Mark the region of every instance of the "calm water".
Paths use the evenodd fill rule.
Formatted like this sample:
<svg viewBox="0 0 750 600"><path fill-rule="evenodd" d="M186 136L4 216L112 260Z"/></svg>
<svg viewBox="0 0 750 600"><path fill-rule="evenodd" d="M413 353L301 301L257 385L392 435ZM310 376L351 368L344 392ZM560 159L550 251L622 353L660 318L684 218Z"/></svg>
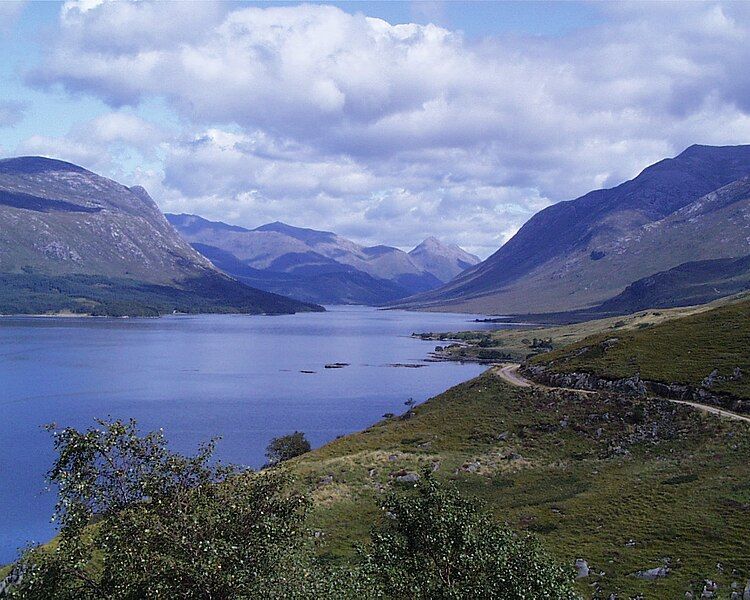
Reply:
<svg viewBox="0 0 750 600"><path fill-rule="evenodd" d="M296 430L304 430L315 447L340 435L367 427L387 412L403 413L405 400L411 396L420 402L483 371L479 365L433 362L422 368L395 368L390 363L421 363L436 343L412 339L411 332L459 330L484 326L470 322L474 316L375 310L361 307L333 307L330 312L276 317L234 316L195 316L142 319L0 318L0 565L14 559L17 549L30 541L46 541L54 532L49 520L55 497L44 491L44 475L53 458L50 436L39 428L50 421L62 426L88 427L96 417L136 418L144 429L163 428L172 448L191 453L200 441L222 435L217 454L224 460L255 467L263 463L265 446L272 437ZM325 363L352 363L348 368L324 369Z"/></svg>

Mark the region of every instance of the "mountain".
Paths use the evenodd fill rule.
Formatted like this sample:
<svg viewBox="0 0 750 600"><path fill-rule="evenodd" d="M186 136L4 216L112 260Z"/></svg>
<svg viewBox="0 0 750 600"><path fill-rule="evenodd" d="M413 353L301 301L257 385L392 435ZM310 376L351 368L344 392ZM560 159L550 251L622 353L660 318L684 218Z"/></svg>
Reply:
<svg viewBox="0 0 750 600"><path fill-rule="evenodd" d="M438 287L469 266L480 260L455 246L444 245L434 239L428 239L410 253L385 245L364 247L334 233L296 227L279 222L269 223L252 230L209 220L193 215L182 214L166 216L185 239L223 271L250 285L310 302L331 303L376 304L389 303L410 295Z"/></svg>
<svg viewBox="0 0 750 600"><path fill-rule="evenodd" d="M456 245L446 245L434 237L429 237L408 253L414 263L426 271L431 273L443 282L449 281L467 269L479 263L479 258L465 251Z"/></svg>
<svg viewBox="0 0 750 600"><path fill-rule="evenodd" d="M167 221L147 192L139 186L129 188L70 163L39 157L20 157L0 161L0 313L61 312L108 314L159 314L167 312L215 312L286 313L320 308L250 288L218 271L210 262L190 247Z"/></svg>
<svg viewBox="0 0 750 600"><path fill-rule="evenodd" d="M412 308L522 314L567 311L596 306L620 294L630 283L688 262L740 257L750 252L750 146L692 146L675 158L663 160L647 168L637 177L614 188L593 191L575 200L558 203L543 210L530 219L515 236L484 262L466 271L441 288L416 296L401 305Z"/></svg>
<svg viewBox="0 0 750 600"><path fill-rule="evenodd" d="M718 259L684 263L672 269L660 272L637 281L627 286L623 292L599 305L597 312L604 314L624 314L652 308L665 308L705 304L719 298L750 290L750 255L738 258Z"/></svg>

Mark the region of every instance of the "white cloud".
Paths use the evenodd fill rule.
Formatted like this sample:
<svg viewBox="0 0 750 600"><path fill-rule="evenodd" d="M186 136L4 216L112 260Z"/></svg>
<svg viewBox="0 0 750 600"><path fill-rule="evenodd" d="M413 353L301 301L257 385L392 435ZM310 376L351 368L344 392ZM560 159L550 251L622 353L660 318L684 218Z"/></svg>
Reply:
<svg viewBox="0 0 750 600"><path fill-rule="evenodd" d="M152 160L156 158L158 150L164 147L174 137L173 133L135 115L123 112L112 112L103 114L74 127L64 136L34 135L22 141L15 150L17 154L45 156L65 160L95 171L99 171L114 177L119 177L123 175L122 163L135 151L140 160Z"/></svg>
<svg viewBox="0 0 750 600"><path fill-rule="evenodd" d="M250 225L273 217L312 226L339 227L342 233L407 245L430 233L445 236L486 255L543 205L630 178L646 165L695 143L729 144L750 142L750 4L602 4L604 24L554 38L510 36L470 43L458 33L433 25L395 25L328 6L235 7L203 3L87 3L64 7L58 36L42 65L28 77L39 86L61 84L72 91L93 93L117 108L160 96L184 119L183 137L164 140L163 203L227 219L232 215ZM95 125L98 136L143 149L164 136L129 126L120 116ZM85 136L72 132L72 141L82 143Z"/></svg>

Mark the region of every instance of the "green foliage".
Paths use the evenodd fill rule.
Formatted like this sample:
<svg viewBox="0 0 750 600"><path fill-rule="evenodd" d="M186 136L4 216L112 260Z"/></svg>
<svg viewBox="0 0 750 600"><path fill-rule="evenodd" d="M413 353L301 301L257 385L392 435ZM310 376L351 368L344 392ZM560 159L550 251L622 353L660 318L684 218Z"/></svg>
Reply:
<svg viewBox="0 0 750 600"><path fill-rule="evenodd" d="M205 445L195 457L185 457L169 452L160 432L139 436L134 422L100 422L99 427L80 432L69 428L53 433L59 457L50 473L50 482L58 488L59 498L56 514L61 527L56 546L31 549L21 560L25 576L10 596L28 599L47 599L252 598L262 595L279 597L284 586L290 590L304 590L303 579L301 529L307 507L306 499L290 490L288 477L277 471L256 474L210 464L214 444Z"/></svg>
<svg viewBox="0 0 750 600"><path fill-rule="evenodd" d="M50 426L58 456L48 476L60 495L55 514L61 531L54 543L29 550L15 567L22 579L12 585L8 597L29 600L253 599L428 598L573 599L569 577L528 538L515 536L457 493L436 483L427 470L414 490L389 495L385 508L396 517L373 533L373 540L359 563L343 566L324 563L313 555L303 528L309 502L295 490L287 473L277 468L254 473L212 463L213 442L203 446L193 458L170 452L160 431L139 436L135 421L97 421L97 426L86 431ZM290 437L299 442L305 437L297 431Z"/></svg>
<svg viewBox="0 0 750 600"><path fill-rule="evenodd" d="M266 448L266 456L270 465L276 465L311 451L311 445L302 432L296 431L294 433L279 437L273 438Z"/></svg>
<svg viewBox="0 0 750 600"><path fill-rule="evenodd" d="M411 494L394 493L389 496L383 508L388 518L382 527L373 532L371 545L365 555L364 578L376 597L399 599L486 599L521 600L530 598L561 600L578 597L572 590L571 576L553 562L531 538L517 536L508 529L499 525L473 501L463 498L454 490L439 484L426 468Z"/></svg>

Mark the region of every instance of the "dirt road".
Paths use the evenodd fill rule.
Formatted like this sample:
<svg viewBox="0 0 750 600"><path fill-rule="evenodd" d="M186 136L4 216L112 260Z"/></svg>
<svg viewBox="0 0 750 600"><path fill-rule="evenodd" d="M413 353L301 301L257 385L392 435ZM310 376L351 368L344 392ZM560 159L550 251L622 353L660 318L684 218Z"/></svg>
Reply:
<svg viewBox="0 0 750 600"><path fill-rule="evenodd" d="M518 387L530 387L536 384L523 377L518 371L520 365L516 364L510 364L503 366L498 366L494 371L496 375L511 385ZM665 400L675 403L690 406L700 411L731 419L738 420L750 423L750 417L721 409L715 407L694 402L677 400L665 398ZM593 393L589 390L570 390L582 392ZM542 388L548 386L538 386Z"/></svg>

